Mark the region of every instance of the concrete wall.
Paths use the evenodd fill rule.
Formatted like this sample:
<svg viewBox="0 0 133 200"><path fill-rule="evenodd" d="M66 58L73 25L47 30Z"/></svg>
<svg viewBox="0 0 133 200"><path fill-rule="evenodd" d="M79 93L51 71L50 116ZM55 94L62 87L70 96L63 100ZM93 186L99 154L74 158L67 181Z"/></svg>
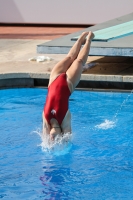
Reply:
<svg viewBox="0 0 133 200"><path fill-rule="evenodd" d="M110 20L130 13L133 12L133 0L0 0L0 23L22 23L57 24L95 24Z"/></svg>

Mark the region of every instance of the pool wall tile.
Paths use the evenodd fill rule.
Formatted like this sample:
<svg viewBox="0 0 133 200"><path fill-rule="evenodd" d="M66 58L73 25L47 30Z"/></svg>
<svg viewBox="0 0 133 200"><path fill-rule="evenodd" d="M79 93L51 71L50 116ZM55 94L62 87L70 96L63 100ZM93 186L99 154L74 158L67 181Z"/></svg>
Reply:
<svg viewBox="0 0 133 200"><path fill-rule="evenodd" d="M123 76L123 82L132 82L133 84L133 77L131 76Z"/></svg>
<svg viewBox="0 0 133 200"><path fill-rule="evenodd" d="M87 74L82 74L81 76L81 80L96 81L105 81L118 82L122 82L123 81L123 77L120 75L94 75L92 74L93 75L89 74L85 75Z"/></svg>
<svg viewBox="0 0 133 200"><path fill-rule="evenodd" d="M34 79L20 78L14 78L12 79L0 79L0 88L5 88L20 87L33 87L34 85Z"/></svg>

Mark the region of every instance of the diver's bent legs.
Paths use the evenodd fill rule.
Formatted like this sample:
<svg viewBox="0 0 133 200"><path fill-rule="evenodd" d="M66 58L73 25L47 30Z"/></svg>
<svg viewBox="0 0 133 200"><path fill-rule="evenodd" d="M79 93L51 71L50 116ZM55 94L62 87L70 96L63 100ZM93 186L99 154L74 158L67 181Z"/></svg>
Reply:
<svg viewBox="0 0 133 200"><path fill-rule="evenodd" d="M71 58L72 61L74 61L77 57L78 56L82 45L85 43L86 39L87 36L89 32L83 32L76 42L70 50L67 56Z"/></svg>
<svg viewBox="0 0 133 200"><path fill-rule="evenodd" d="M50 79L49 86L57 76L62 73L65 73L69 68L77 57L81 48L82 45L85 41L86 37L88 34L88 32L83 32L85 33L82 33L78 40L76 42L70 50L66 57L62 60L56 64L52 71L50 77Z"/></svg>
<svg viewBox="0 0 133 200"><path fill-rule="evenodd" d="M94 35L92 32L89 32L89 33L86 40L85 44L79 53L77 59L75 59L75 60L67 71L66 73L69 79L73 84L74 89L75 88L79 82L81 75L81 74L83 70L83 65L86 63L88 56L90 48L91 40L93 39Z"/></svg>
<svg viewBox="0 0 133 200"><path fill-rule="evenodd" d="M77 59L78 61L82 61L83 65L86 63L90 49L91 42L92 38L93 40L94 34L90 31L86 39L86 43L85 44L78 55Z"/></svg>

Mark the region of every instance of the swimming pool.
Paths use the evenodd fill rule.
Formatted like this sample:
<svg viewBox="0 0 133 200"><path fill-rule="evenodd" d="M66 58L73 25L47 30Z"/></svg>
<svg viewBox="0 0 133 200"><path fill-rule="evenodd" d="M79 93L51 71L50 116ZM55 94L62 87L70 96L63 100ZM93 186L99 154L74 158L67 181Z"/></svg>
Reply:
<svg viewBox="0 0 133 200"><path fill-rule="evenodd" d="M0 198L5 199L13 199L18 200L22 199L31 200L35 199L56 200L69 200L67 199L77 200L81 199L83 200L128 199L132 199L133 195L132 185L133 181L133 105L133 93L94 92L80 91L75 91L70 98L70 108L72 115L72 126L73 134L71 142L60 151L55 149L49 151L41 146L42 142L40 136L34 132L41 133L42 121L41 117L47 90L45 89L8 89L6 90L0 90Z"/></svg>

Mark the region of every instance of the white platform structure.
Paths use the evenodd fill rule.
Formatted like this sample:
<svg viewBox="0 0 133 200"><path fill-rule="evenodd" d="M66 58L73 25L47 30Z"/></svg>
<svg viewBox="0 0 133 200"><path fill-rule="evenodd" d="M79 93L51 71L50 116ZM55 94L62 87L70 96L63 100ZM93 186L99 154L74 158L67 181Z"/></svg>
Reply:
<svg viewBox="0 0 133 200"><path fill-rule="evenodd" d="M96 37L92 42L90 51L89 55L104 56L126 56L133 57L133 13L130 13L130 14L120 17L116 19L105 22L88 28L84 29L80 31L51 41L43 44L37 45L37 51L38 53L59 54L64 54L68 53L68 52L73 45L78 36L84 31L88 31L90 30L96 33Z"/></svg>

